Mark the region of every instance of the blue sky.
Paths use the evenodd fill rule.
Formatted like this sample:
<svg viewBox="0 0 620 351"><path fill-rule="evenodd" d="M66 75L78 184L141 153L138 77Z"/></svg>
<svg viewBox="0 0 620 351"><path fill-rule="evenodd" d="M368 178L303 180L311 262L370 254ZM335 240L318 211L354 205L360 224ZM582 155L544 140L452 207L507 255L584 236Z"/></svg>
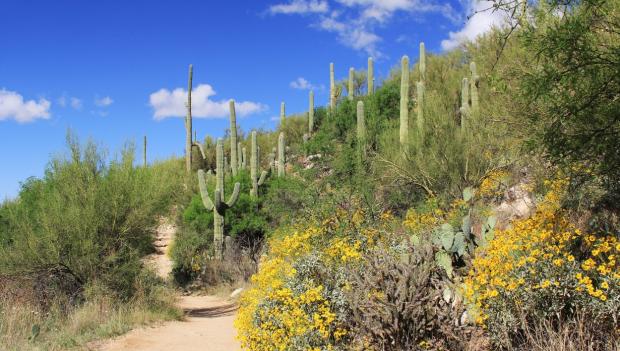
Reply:
<svg viewBox="0 0 620 351"><path fill-rule="evenodd" d="M384 77L404 53L417 60L419 42L424 40L428 52L435 53L457 48L459 43L483 32L496 21L493 14L479 14L468 20L467 16L483 6L470 0L382 0L168 1L0 0L0 31L4 34L0 45L0 199L17 195L20 182L31 176L41 176L51 156L64 151L66 130L70 127L83 140L92 138L114 153L127 141L140 141L143 135L149 136L149 161L183 154L184 134L182 99L186 89L188 64L194 64L194 125L200 137L206 134L221 136L228 124L227 100L233 98L238 102L238 122L245 132L254 128L274 128L281 101L286 101L288 114L306 111L308 89L315 89L316 105L324 105L328 99L329 63L335 62L337 78L345 78L349 67L364 69L369 55L376 58L375 73Z"/></svg>

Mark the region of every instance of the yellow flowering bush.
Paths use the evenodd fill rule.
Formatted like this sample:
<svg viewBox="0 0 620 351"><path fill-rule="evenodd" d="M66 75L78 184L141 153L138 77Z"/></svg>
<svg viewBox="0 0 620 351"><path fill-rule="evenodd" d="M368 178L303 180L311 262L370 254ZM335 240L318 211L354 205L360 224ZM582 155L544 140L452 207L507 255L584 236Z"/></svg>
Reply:
<svg viewBox="0 0 620 351"><path fill-rule="evenodd" d="M617 258L620 253L617 234L605 233L590 234L582 232L571 221L566 211L561 208L560 203L568 183L565 179L545 183L549 190L540 202L534 215L529 218L515 221L506 230L496 231L494 239L486 246L478 249L463 288L464 297L471 305L471 311L477 323L488 328L492 335L502 338L507 329L517 334L522 321L533 322L551 318L562 319L578 313L587 313L593 323L610 323L617 319L620 306L620 278Z"/></svg>
<svg viewBox="0 0 620 351"><path fill-rule="evenodd" d="M260 262L259 271L251 279L251 287L241 296L239 313L235 325L243 348L249 350L341 350L346 342L349 332L346 326L347 308L344 293L349 286L344 267L358 263L363 253L381 241L380 229L370 228L362 211L349 212L339 209L333 216L322 221L313 221L309 224L282 229L269 240L269 251ZM388 214L381 217L380 222L390 221L392 217Z"/></svg>

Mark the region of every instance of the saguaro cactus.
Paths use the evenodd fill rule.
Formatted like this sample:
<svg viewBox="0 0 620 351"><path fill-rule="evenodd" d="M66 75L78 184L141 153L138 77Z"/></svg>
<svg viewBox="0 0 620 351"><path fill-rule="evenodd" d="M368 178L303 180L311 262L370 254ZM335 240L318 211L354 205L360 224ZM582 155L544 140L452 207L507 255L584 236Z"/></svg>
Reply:
<svg viewBox="0 0 620 351"><path fill-rule="evenodd" d="M426 73L425 46L424 42L421 42L419 46L420 55L419 64L420 77L420 81L424 83L426 82Z"/></svg>
<svg viewBox="0 0 620 351"><path fill-rule="evenodd" d="M314 92L310 90L309 95L309 104L308 119L308 123L309 135L312 135L313 130L314 126Z"/></svg>
<svg viewBox="0 0 620 351"><path fill-rule="evenodd" d="M147 136L145 135L143 139L143 165L146 169L147 165Z"/></svg>
<svg viewBox="0 0 620 351"><path fill-rule="evenodd" d="M280 115L280 128L283 128L285 124L286 116L285 102L281 102Z"/></svg>
<svg viewBox="0 0 620 351"><path fill-rule="evenodd" d="M244 164L242 151L242 147L241 142L238 142L237 145L237 155L238 169L240 170L244 169Z"/></svg>
<svg viewBox="0 0 620 351"><path fill-rule="evenodd" d="M372 56L368 58L367 80L367 95L373 94L374 90L374 68Z"/></svg>
<svg viewBox="0 0 620 351"><path fill-rule="evenodd" d="M350 67L349 69L348 84L348 98L349 100L353 100L354 96L354 72L355 72L353 67Z"/></svg>
<svg viewBox="0 0 620 351"><path fill-rule="evenodd" d="M336 90L334 72L334 63L330 63L330 101L329 103L330 111L333 111L335 107L336 103Z"/></svg>
<svg viewBox="0 0 620 351"><path fill-rule="evenodd" d="M236 177L238 169L237 135L236 114L235 107L235 103L234 99L229 101L230 117L230 141L231 145L230 155L230 159L232 171L232 175Z"/></svg>
<svg viewBox="0 0 620 351"><path fill-rule="evenodd" d="M278 177L284 177L285 175L285 146L286 148L284 134L282 131L279 135L278 142Z"/></svg>
<svg viewBox="0 0 620 351"><path fill-rule="evenodd" d="M209 196L206 184L204 170L198 170L198 176L200 192L203 204L208 211L214 210L214 249L216 259L222 259L224 236L224 216L226 211L235 204L238 198L240 189L240 183L235 183L233 192L228 201L224 202L225 195L224 192L224 159L223 142L221 138L217 140L216 153L216 186L213 201Z"/></svg>
<svg viewBox="0 0 620 351"><path fill-rule="evenodd" d="M357 131L358 151L360 160L364 159L366 155L366 129L365 125L364 104L362 101L358 101L357 106Z"/></svg>
<svg viewBox="0 0 620 351"><path fill-rule="evenodd" d="M405 154L408 150L408 140L409 136L408 131L408 112L409 90L409 59L406 55L401 58L401 85L400 108L400 141L401 149Z"/></svg>
<svg viewBox="0 0 620 351"><path fill-rule="evenodd" d="M460 110L461 120L461 128L465 128L466 121L469 116L470 109L469 106L469 83L467 78L463 78L462 82L461 91L461 106Z"/></svg>
<svg viewBox="0 0 620 351"><path fill-rule="evenodd" d="M258 175L259 167L258 150L256 137L256 133L254 130L251 134L251 153L250 166L251 172L252 188L250 192L250 196L257 197L258 195L258 187L263 184L268 174L268 171L262 171L259 179Z"/></svg>
<svg viewBox="0 0 620 351"><path fill-rule="evenodd" d="M242 152L242 167L243 169L247 169L247 156L246 147L243 147Z"/></svg>
<svg viewBox="0 0 620 351"><path fill-rule="evenodd" d="M476 63L471 61L470 66L471 77L470 82L470 89L471 107L472 113L475 119L479 114L479 102L478 87L480 78L477 72Z"/></svg>
<svg viewBox="0 0 620 351"><path fill-rule="evenodd" d="M187 112L185 120L186 134L186 153L185 157L186 161L186 172L189 174L191 171L191 164L192 156L191 158L192 148L192 122L191 99L192 88L193 70L193 65L190 64L189 67L188 90L188 94L186 106Z"/></svg>
<svg viewBox="0 0 620 351"><path fill-rule="evenodd" d="M417 83L417 118L416 123L417 121L417 127L420 137L423 137L424 133L424 100L425 88L424 83L421 81Z"/></svg>

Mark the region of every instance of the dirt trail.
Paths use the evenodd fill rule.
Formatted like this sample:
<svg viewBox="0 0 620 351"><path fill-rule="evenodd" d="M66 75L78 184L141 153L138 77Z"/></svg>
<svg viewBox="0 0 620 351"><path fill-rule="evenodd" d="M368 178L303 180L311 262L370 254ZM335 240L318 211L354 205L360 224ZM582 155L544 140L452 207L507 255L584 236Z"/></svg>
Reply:
<svg viewBox="0 0 620 351"><path fill-rule="evenodd" d="M185 311L187 318L183 321L167 322L159 326L136 329L97 348L101 351L147 351L178 351L182 350L231 351L240 350L240 346L235 338L236 332L233 326L236 310L236 304L214 296L179 296L178 306ZM171 261L167 254L169 246L173 239L177 228L163 220L157 230L156 247L158 252L146 258L146 262L156 269L159 275L168 279L172 266Z"/></svg>

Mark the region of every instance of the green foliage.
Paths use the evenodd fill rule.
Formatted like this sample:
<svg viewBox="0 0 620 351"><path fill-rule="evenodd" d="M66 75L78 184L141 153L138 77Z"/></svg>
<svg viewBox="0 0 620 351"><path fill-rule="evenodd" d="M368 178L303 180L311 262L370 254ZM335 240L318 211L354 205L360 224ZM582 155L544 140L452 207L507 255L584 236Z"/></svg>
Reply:
<svg viewBox="0 0 620 351"><path fill-rule="evenodd" d="M607 192L607 205L617 206L620 195L620 154L617 149L620 136L620 100L617 95L620 89L620 4L616 1L587 0L560 2L552 1L542 2L541 6L534 8L535 21L524 29L522 35L524 45L537 54L534 59L533 69L523 81L525 104L532 107L526 113L535 132L530 141L532 146L543 150L548 158L555 164L561 165L567 173L578 175L582 180L589 181L593 174L599 178L601 185ZM559 11L563 16L556 16Z"/></svg>
<svg viewBox="0 0 620 351"><path fill-rule="evenodd" d="M165 212L182 191L178 179L182 177L183 168L177 160L153 165L147 168L134 166L134 146L126 145L120 158L106 163L102 151L91 142L82 147L77 140L68 136L69 156L52 159L42 179L31 178L23 184L18 200L2 205L2 228L0 232L0 274L28 274L56 267L66 269L82 284L95 280L101 281L113 292L124 298L131 297L135 291L133 283L141 270L140 258L152 250L152 230L156 226L157 216Z"/></svg>

